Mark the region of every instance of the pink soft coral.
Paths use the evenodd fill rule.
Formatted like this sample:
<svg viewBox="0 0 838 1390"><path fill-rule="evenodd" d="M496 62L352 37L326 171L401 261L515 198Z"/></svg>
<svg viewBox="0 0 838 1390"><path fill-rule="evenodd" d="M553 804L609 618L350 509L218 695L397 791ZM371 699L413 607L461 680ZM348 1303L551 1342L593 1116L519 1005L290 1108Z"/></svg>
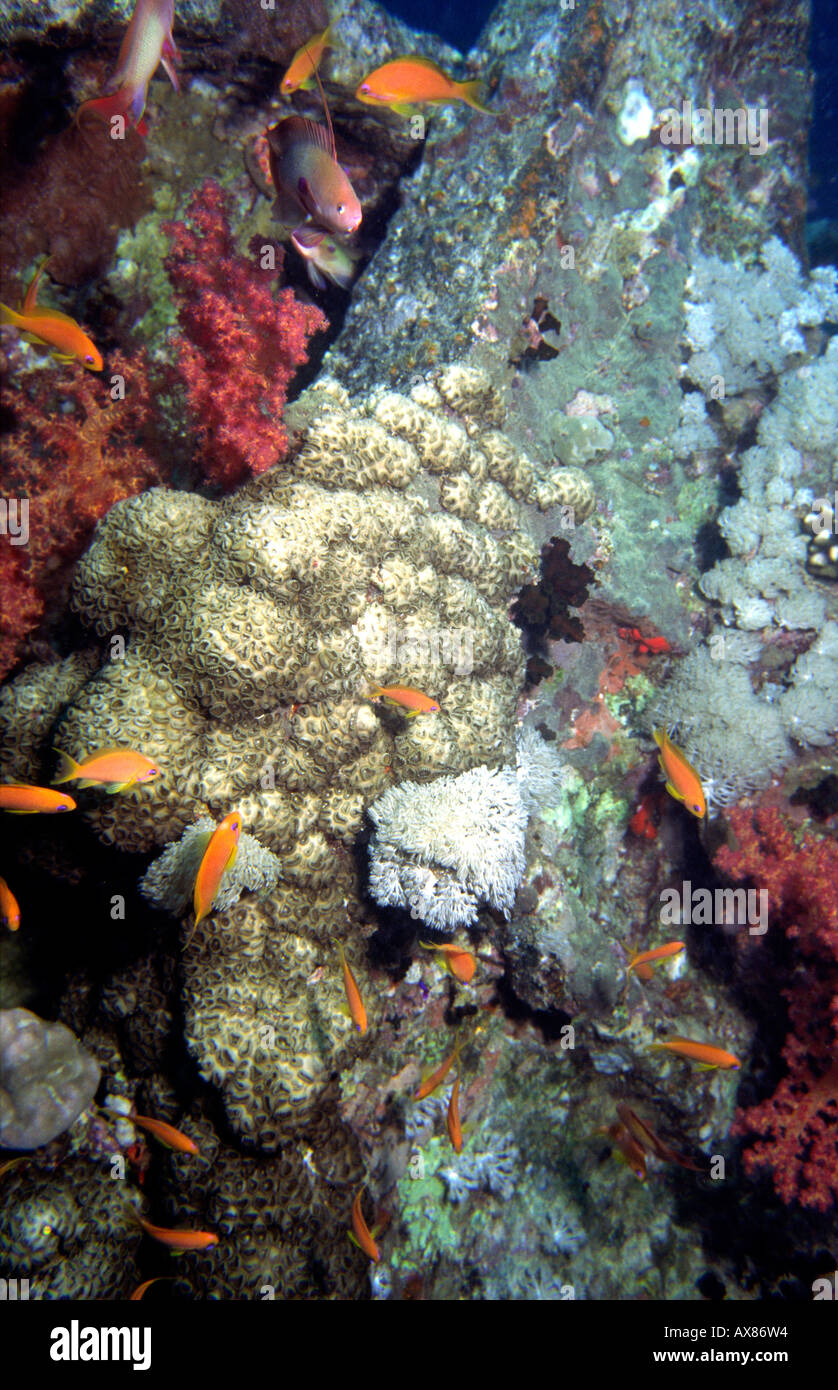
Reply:
<svg viewBox="0 0 838 1390"><path fill-rule="evenodd" d="M271 285L282 265L283 253L278 250L276 270L262 270L256 257L249 259L236 253L228 220L225 196L219 185L209 179L194 195L188 209L188 222L176 222L166 226L173 243L165 264L178 300L181 335L177 342L179 372L186 391L197 434L202 470L207 478L226 487L249 475L263 473L288 451L288 436L281 421L289 384L299 366L308 360L306 349L311 335L329 325L317 307L300 303L288 287L273 295Z"/></svg>
<svg viewBox="0 0 838 1390"><path fill-rule="evenodd" d="M716 867L733 879L748 878L768 892L772 920L796 943L797 959L790 988L782 992L787 1001L790 1029L782 1054L788 1072L770 1098L737 1114L733 1132L760 1136L744 1154L745 1169L771 1168L776 1193L784 1200L825 1212L838 1197L838 843L830 837L805 838L797 844L775 806L753 811L743 809L731 811L730 822L738 843L737 848L725 846L716 853Z"/></svg>

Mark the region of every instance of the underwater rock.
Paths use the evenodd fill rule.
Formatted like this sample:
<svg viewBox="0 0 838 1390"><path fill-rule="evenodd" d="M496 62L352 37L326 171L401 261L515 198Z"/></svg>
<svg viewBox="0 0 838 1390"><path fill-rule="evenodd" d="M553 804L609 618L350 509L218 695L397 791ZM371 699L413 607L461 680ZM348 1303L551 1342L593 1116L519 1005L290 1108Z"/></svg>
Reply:
<svg viewBox="0 0 838 1390"><path fill-rule="evenodd" d="M84 1049L69 1029L60 1023L47 1023L25 1008L0 1011L0 1145L12 1149L36 1149L64 1133L90 1103L99 1084L100 1066Z"/></svg>

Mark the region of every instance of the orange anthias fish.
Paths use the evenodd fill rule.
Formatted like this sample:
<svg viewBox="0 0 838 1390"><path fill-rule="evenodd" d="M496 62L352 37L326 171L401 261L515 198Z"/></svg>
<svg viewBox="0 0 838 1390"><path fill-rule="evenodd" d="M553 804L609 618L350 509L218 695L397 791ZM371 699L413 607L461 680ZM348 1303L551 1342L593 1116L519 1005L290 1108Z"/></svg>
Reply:
<svg viewBox="0 0 838 1390"><path fill-rule="evenodd" d="M443 1060L439 1067L422 1082L416 1093L415 1099L421 1100L432 1093L445 1079L452 1067L458 1060L464 1042L458 1041L449 1056Z"/></svg>
<svg viewBox="0 0 838 1390"><path fill-rule="evenodd" d="M165 1281L171 1278L171 1276L155 1276L139 1284L131 1295L129 1301L141 1301L150 1286L159 1281Z"/></svg>
<svg viewBox="0 0 838 1390"><path fill-rule="evenodd" d="M270 169L277 196L274 209L278 221L291 226L310 218L318 226L335 233L350 233L360 225L362 218L361 206L348 178L338 162L331 130L301 116L290 116L282 119L266 132L270 153Z"/></svg>
<svg viewBox="0 0 838 1390"><path fill-rule="evenodd" d="M440 707L437 702L420 691L412 688L399 686L385 687L374 685L368 697L372 700L384 699L392 705L398 706L405 710L408 718L415 717L420 714L438 712Z"/></svg>
<svg viewBox="0 0 838 1390"><path fill-rule="evenodd" d="M238 811L229 813L210 836L197 873L193 898L196 926L208 915L217 896L223 875L232 867L236 859L241 828L241 816Z"/></svg>
<svg viewBox="0 0 838 1390"><path fill-rule="evenodd" d="M58 785L71 780L78 780L81 788L102 785L111 793L120 792L136 784L149 782L160 776L161 770L153 760L130 749L118 748L107 748L87 756L79 763L69 756L56 750L60 761L59 775L54 778L53 785Z"/></svg>
<svg viewBox="0 0 838 1390"><path fill-rule="evenodd" d="M101 372L103 367L102 356L91 340L76 321L61 311L37 304L38 285L48 262L45 260L34 276L25 295L19 312L0 303L0 322L14 326L27 340L47 348L54 359L62 363L77 361L90 371Z"/></svg>
<svg viewBox="0 0 838 1390"><path fill-rule="evenodd" d="M653 1048L657 1050L663 1049L697 1062L707 1068L738 1069L741 1065L740 1060L732 1054L713 1045L679 1037L675 1037L666 1041L652 1044Z"/></svg>
<svg viewBox="0 0 838 1390"><path fill-rule="evenodd" d="M0 876L0 918L9 931L18 931L20 924L20 909L16 899L4 879Z"/></svg>
<svg viewBox="0 0 838 1390"><path fill-rule="evenodd" d="M181 1251L202 1251L210 1248L220 1243L217 1234L208 1231L178 1230L159 1227L150 1223L135 1212L136 1217L146 1234L172 1250Z"/></svg>
<svg viewBox="0 0 838 1390"><path fill-rule="evenodd" d="M626 974L635 971L639 978L645 981L651 980L653 974L651 963L676 955L685 949L685 943L678 941L673 941L653 949L638 953L632 951L631 957Z"/></svg>
<svg viewBox="0 0 838 1390"><path fill-rule="evenodd" d="M362 1188L353 1201L352 1210L352 1223L354 1235L354 1243L372 1260L377 1263L380 1261L380 1251L365 1221L361 1207L361 1200L363 1193Z"/></svg>
<svg viewBox="0 0 838 1390"><path fill-rule="evenodd" d="M389 106L400 115L412 115L415 106L426 103L448 103L459 100L485 114L497 115L479 99L480 82L476 80L458 82L452 79L432 61L421 56L407 55L389 62L369 73L357 87L355 98L366 104Z"/></svg>
<svg viewBox="0 0 838 1390"><path fill-rule="evenodd" d="M343 981L350 1015L362 1036L367 1032L367 1014L357 984L347 963L343 946L338 942L338 946L343 972Z"/></svg>
<svg viewBox="0 0 838 1390"><path fill-rule="evenodd" d="M331 23L325 30L311 38L298 49L281 81L280 89L283 95L290 95L297 90L309 90L315 86L315 73L326 50L332 47L331 32Z"/></svg>
<svg viewBox="0 0 838 1390"><path fill-rule="evenodd" d="M647 1170L645 1154L641 1146L622 1122L615 1122L608 1126L602 1126L598 1132L606 1134L613 1144L618 1148L623 1159L638 1179L643 1182L646 1178Z"/></svg>
<svg viewBox="0 0 838 1390"><path fill-rule="evenodd" d="M77 804L70 796L52 789L16 783L0 785L0 810L13 814L57 813L74 810Z"/></svg>
<svg viewBox="0 0 838 1390"><path fill-rule="evenodd" d="M651 1128L624 1102L619 1102L616 1108L621 1122L644 1152L653 1153L664 1161L673 1163L695 1172L705 1171L699 1166L693 1163L661 1140Z"/></svg>
<svg viewBox="0 0 838 1390"><path fill-rule="evenodd" d="M463 947L452 943L440 944L419 942L424 949L441 952L445 957L445 965L456 979L463 983L469 983L474 976L476 965L476 959L472 952Z"/></svg>
<svg viewBox="0 0 838 1390"><path fill-rule="evenodd" d="M199 1151L193 1140L170 1124L153 1118L136 1115L125 1116L131 1123L146 1130L170 1149L192 1155L199 1155Z"/></svg>
<svg viewBox="0 0 838 1390"><path fill-rule="evenodd" d="M174 0L138 0L121 46L116 67L107 83L105 95L83 102L76 114L76 122L87 113L108 121L116 115L125 117L129 125L136 125L141 134L145 134L144 114L149 83L158 66L162 64L175 89L179 92L179 83L174 64L180 58L172 37L174 14Z"/></svg>
<svg viewBox="0 0 838 1390"><path fill-rule="evenodd" d="M454 1150L458 1154L463 1150L463 1137L459 1112L459 1093L460 1079L459 1070L451 1092L447 1114L447 1130Z"/></svg>
<svg viewBox="0 0 838 1390"><path fill-rule="evenodd" d="M707 815L707 804L700 778L682 750L673 744L665 730L657 728L652 735L660 750L659 764L666 777L666 789L673 798L683 803L691 814L701 819Z"/></svg>

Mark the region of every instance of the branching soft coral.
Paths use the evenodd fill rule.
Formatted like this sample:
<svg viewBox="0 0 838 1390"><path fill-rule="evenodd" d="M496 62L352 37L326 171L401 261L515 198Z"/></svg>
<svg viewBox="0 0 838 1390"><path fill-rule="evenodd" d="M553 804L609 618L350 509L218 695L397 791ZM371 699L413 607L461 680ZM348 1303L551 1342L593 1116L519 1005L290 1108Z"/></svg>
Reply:
<svg viewBox="0 0 838 1390"><path fill-rule="evenodd" d="M12 666L25 638L37 625L46 600L58 599L65 575L88 541L95 523L117 501L165 479L165 468L159 463L153 430L153 395L146 353L139 351L129 358L117 352L108 355L106 376L99 378L71 366L61 371L49 366L25 373L4 393L3 488L5 497L29 500L29 543L13 548L6 537L0 538L0 594L3 618L0 622L0 679ZM125 382L125 399L112 399L108 382L118 376Z"/></svg>
<svg viewBox="0 0 838 1390"><path fill-rule="evenodd" d="M312 334L329 326L319 309L299 302L288 287L273 296L271 284L282 264L283 252L277 252L277 270L262 270L257 259L248 259L235 252L224 193L218 184L209 179L191 199L187 222L175 222L165 227L173 242L165 264L177 297L182 335L177 342L178 366L196 428L203 473L211 480L228 487L249 474L263 473L288 451L288 436L281 421L289 384L299 366L307 361L306 347Z"/></svg>
<svg viewBox="0 0 838 1390"><path fill-rule="evenodd" d="M782 1054L788 1070L772 1097L737 1114L734 1132L760 1136L745 1152L744 1163L749 1172L765 1166L772 1170L775 1189L783 1201L826 1211L838 1197L838 843L831 838L805 839L798 844L774 807L753 812L743 809L730 812L730 822L739 846L720 848L715 860L718 870L735 880L747 878L768 892L772 920L797 944L798 960L791 987L783 992L788 1004L790 1030Z"/></svg>

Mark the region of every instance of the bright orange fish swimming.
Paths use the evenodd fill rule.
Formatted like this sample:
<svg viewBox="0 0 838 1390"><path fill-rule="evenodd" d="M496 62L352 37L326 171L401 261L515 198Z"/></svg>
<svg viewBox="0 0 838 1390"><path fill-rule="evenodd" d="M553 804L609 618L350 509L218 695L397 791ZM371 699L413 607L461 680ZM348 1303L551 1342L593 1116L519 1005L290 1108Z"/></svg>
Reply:
<svg viewBox="0 0 838 1390"><path fill-rule="evenodd" d="M412 688L399 686L385 687L374 685L368 697L372 700L384 699L392 705L398 706L405 710L408 718L414 717L425 713L438 712L440 707L437 702L420 691Z"/></svg>
<svg viewBox="0 0 838 1390"><path fill-rule="evenodd" d="M79 763L69 756L56 750L60 761L59 775L54 778L53 785L58 785L71 780L78 780L81 788L102 785L111 793L120 792L136 784L149 782L160 775L161 769L153 760L130 749L118 748L107 748L87 756Z"/></svg>
<svg viewBox="0 0 838 1390"><path fill-rule="evenodd" d="M481 83L477 80L459 82L452 79L432 61L421 56L407 55L389 62L369 73L357 87L355 98L366 104L389 106L399 115L411 115L416 105L427 103L448 103L459 100L485 114L497 115L479 99Z"/></svg>
<svg viewBox="0 0 838 1390"><path fill-rule="evenodd" d="M350 1015L362 1036L367 1032L367 1014L357 984L347 963L343 946L338 942L338 948L343 970L343 981Z"/></svg>
<svg viewBox="0 0 838 1390"><path fill-rule="evenodd" d="M0 304L0 322L14 326L27 340L45 346L56 361L63 363L75 361L92 371L99 372L103 369L103 359L97 348L75 320L59 310L36 304L38 285L48 262L45 260L35 274L25 294L20 311L13 310L4 304Z"/></svg>
<svg viewBox="0 0 838 1390"><path fill-rule="evenodd" d="M174 64L179 60L179 54L173 40L174 0L138 0L123 40L115 69L108 81L105 95L83 102L76 114L76 122L86 113L107 120L117 115L125 117L129 125L136 125L141 135L146 133L143 118L150 80L161 62L175 89L179 92L179 83Z"/></svg>
<svg viewBox="0 0 838 1390"><path fill-rule="evenodd" d="M666 777L666 789L673 798L683 803L691 814L701 819L707 815L707 804L700 778L682 750L673 744L665 730L657 728L652 735L660 750L659 764Z"/></svg>
<svg viewBox="0 0 838 1390"><path fill-rule="evenodd" d="M193 1140L170 1124L159 1120L134 1114L126 1117L131 1123L146 1130L166 1146L176 1151L199 1156L199 1151Z"/></svg>
<svg viewBox="0 0 838 1390"><path fill-rule="evenodd" d="M627 969L627 974L633 971L637 973L638 977L646 981L652 978L653 974L651 963L676 955L685 949L685 943L678 941L673 941L653 949L638 953L633 952Z"/></svg>
<svg viewBox="0 0 838 1390"><path fill-rule="evenodd" d="M227 815L210 835L197 873L193 898L196 926L209 914L219 890L223 876L234 864L237 854L242 822L240 812L234 811Z"/></svg>
<svg viewBox="0 0 838 1390"><path fill-rule="evenodd" d="M666 1041L653 1044L653 1048L657 1050L662 1049L670 1051L677 1055L693 1060L708 1068L737 1069L741 1066L740 1060L732 1054L713 1045L679 1037L675 1037Z"/></svg>
<svg viewBox="0 0 838 1390"><path fill-rule="evenodd" d="M53 813L70 811L76 808L76 803L70 796L52 789L16 783L0 785L0 810L13 814Z"/></svg>
<svg viewBox="0 0 838 1390"><path fill-rule="evenodd" d="M463 1046L463 1041L458 1041L449 1056L445 1058L438 1068L425 1078L418 1089L415 1098L420 1101L432 1093L444 1080L452 1067L458 1059Z"/></svg>
<svg viewBox="0 0 838 1390"><path fill-rule="evenodd" d="M380 1261L380 1251L365 1221L361 1207L361 1200L363 1193L362 1188L353 1201L352 1210L352 1223L354 1235L354 1243L372 1260L376 1263Z"/></svg>
<svg viewBox="0 0 838 1390"><path fill-rule="evenodd" d="M211 1248L219 1243L219 1237L214 1233L205 1231L183 1230L177 1230L159 1227L148 1222L136 1212L136 1217L143 1229L150 1237L171 1249L179 1251L201 1251Z"/></svg>
<svg viewBox="0 0 838 1390"><path fill-rule="evenodd" d="M450 1097L447 1115L447 1129L454 1150L458 1154L463 1150L463 1138L458 1105L460 1079L459 1070Z"/></svg>
<svg viewBox="0 0 838 1390"><path fill-rule="evenodd" d="M269 158L271 174L276 192L275 215L282 224L293 226L310 218L317 226L335 233L350 233L360 225L362 218L361 206L348 178L337 160L332 130L300 116L290 116L282 119L266 132L270 153Z"/></svg>
<svg viewBox="0 0 838 1390"><path fill-rule="evenodd" d="M18 931L20 924L20 909L16 899L4 879L0 876L0 918L9 931Z"/></svg>
<svg viewBox="0 0 838 1390"><path fill-rule="evenodd" d="M156 1282L168 1280L171 1276L155 1276L139 1284L131 1295L129 1301L141 1301L150 1286Z"/></svg>
<svg viewBox="0 0 838 1390"><path fill-rule="evenodd" d="M474 976L476 965L476 959L472 952L461 946L452 943L440 944L419 942L424 949L441 952L445 957L445 964L452 975L462 983L469 983Z"/></svg>
<svg viewBox="0 0 838 1390"><path fill-rule="evenodd" d="M325 30L309 39L296 53L282 79L280 89L283 95L289 95L298 90L309 90L315 86L315 72L319 65L326 50L332 47L331 34L331 23Z"/></svg>

